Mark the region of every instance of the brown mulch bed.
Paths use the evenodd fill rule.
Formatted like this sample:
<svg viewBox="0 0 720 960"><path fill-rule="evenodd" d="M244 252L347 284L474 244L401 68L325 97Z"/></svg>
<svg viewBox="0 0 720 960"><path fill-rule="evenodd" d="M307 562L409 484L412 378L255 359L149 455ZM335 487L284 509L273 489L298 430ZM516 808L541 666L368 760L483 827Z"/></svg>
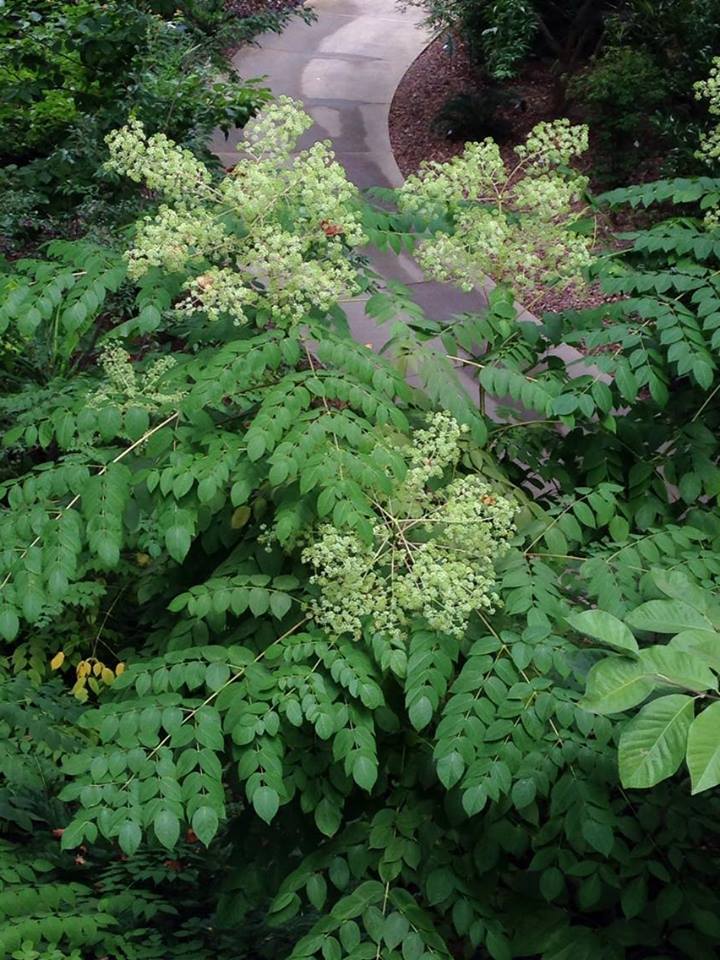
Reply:
<svg viewBox="0 0 720 960"><path fill-rule="evenodd" d="M391 106L389 125L391 141L396 161L404 177L414 173L425 160L446 161L462 153L465 143L461 140L450 139L433 124L439 112L449 98L468 93L482 97L483 82L462 41L444 36L433 41L411 66L400 83ZM513 94L507 105L498 110L497 116L507 131L506 137L498 138L504 158L509 164L514 156L514 148L538 122L556 117L552 110L552 79L548 66L540 62L527 63L520 76L509 84ZM602 294L597 284L588 288L560 290L549 288L534 305L535 313L599 305L611 299ZM612 233L641 225L636 221L640 214L623 212L599 222L598 242L605 249L619 246ZM593 182L593 159L598 150L591 126L590 149L579 167L591 176L591 184L601 190L603 186ZM645 169L633 171L633 182L655 178L658 174L658 159L650 158ZM575 122L584 122L577 108L565 112Z"/></svg>
<svg viewBox="0 0 720 960"><path fill-rule="evenodd" d="M227 0L226 8L241 18L246 18L269 12L280 12L303 5L304 0Z"/></svg>

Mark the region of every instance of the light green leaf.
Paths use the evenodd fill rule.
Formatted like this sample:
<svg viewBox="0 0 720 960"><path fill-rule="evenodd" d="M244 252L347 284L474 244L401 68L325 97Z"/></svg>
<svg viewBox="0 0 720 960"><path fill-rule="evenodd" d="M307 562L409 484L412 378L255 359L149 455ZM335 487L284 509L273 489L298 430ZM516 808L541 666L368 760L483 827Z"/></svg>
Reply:
<svg viewBox="0 0 720 960"><path fill-rule="evenodd" d="M247 444L247 453L250 460L255 461L259 460L262 456L266 449L266 443L264 435L255 431L249 437Z"/></svg>
<svg viewBox="0 0 720 960"><path fill-rule="evenodd" d="M342 812L340 808L330 802L327 798L323 798L316 808L314 814L317 827L325 836L333 836L339 828L342 818Z"/></svg>
<svg viewBox="0 0 720 960"><path fill-rule="evenodd" d="M383 926L383 938L389 950L394 950L404 939L410 930L410 926L408 920L398 912L391 912L385 919Z"/></svg>
<svg viewBox="0 0 720 960"><path fill-rule="evenodd" d="M142 833L139 825L133 820L127 819L123 821L118 834L118 841L121 849L126 855L131 856L138 848L142 839Z"/></svg>
<svg viewBox="0 0 720 960"><path fill-rule="evenodd" d="M316 873L310 876L306 884L306 892L311 905L317 910L322 910L327 897L327 884L323 877Z"/></svg>
<svg viewBox="0 0 720 960"><path fill-rule="evenodd" d="M627 626L614 616L601 610L588 610L572 615L566 618L568 623L577 631L598 640L606 645L622 652L637 653L639 649L636 640Z"/></svg>
<svg viewBox="0 0 720 960"><path fill-rule="evenodd" d="M260 818L269 824L276 814L279 808L279 794L273 789L266 786L260 786L254 792L252 798L253 807Z"/></svg>
<svg viewBox="0 0 720 960"><path fill-rule="evenodd" d="M219 824L218 817L214 809L206 805L197 808L192 818L191 825L194 832L200 841L207 847L210 843L217 832Z"/></svg>
<svg viewBox="0 0 720 960"><path fill-rule="evenodd" d="M690 653L702 660L716 671L720 671L720 634L714 631L700 630L696 629L683 631L671 639L668 644L669 648Z"/></svg>
<svg viewBox="0 0 720 960"><path fill-rule="evenodd" d="M534 801L536 794L536 785L534 780L530 778L521 778L514 783L512 788L511 795L512 801L518 809L522 809Z"/></svg>
<svg viewBox="0 0 720 960"><path fill-rule="evenodd" d="M19 631L19 619L13 608L5 606L0 609L0 636L8 642L13 640Z"/></svg>
<svg viewBox="0 0 720 960"><path fill-rule="evenodd" d="M416 730L421 730L431 722L433 714L433 709L429 698L425 696L420 696L410 707L408 713L410 721Z"/></svg>
<svg viewBox="0 0 720 960"><path fill-rule="evenodd" d="M363 755L359 755L353 764L352 773L353 778L360 787L368 791L371 791L377 779L377 763L373 761L370 757Z"/></svg>
<svg viewBox="0 0 720 960"><path fill-rule="evenodd" d="M717 678L702 659L666 646L652 646L641 651L639 659L641 664L647 672L653 674L659 683L664 681L693 690L701 691L711 689L717 689L718 683Z"/></svg>
<svg viewBox="0 0 720 960"><path fill-rule="evenodd" d="M622 732L619 744L619 767L622 786L633 788L648 788L673 775L679 767L685 754L689 728L693 718L694 702L690 696L676 694L659 698L645 705Z"/></svg>
<svg viewBox="0 0 720 960"><path fill-rule="evenodd" d="M63 850L72 849L80 845L84 836L85 823L81 821L75 820L70 823L63 831L61 839L61 847Z"/></svg>
<svg viewBox="0 0 720 960"><path fill-rule="evenodd" d="M272 614L278 619L282 619L291 607L292 599L288 594L277 592L270 593L269 603Z"/></svg>
<svg viewBox="0 0 720 960"><path fill-rule="evenodd" d="M370 904L379 902L384 897L385 889L384 885L378 881L368 880L360 884L356 889L336 903L331 912L333 918L341 921L351 919L360 915Z"/></svg>
<svg viewBox="0 0 720 960"><path fill-rule="evenodd" d="M180 830L180 825L178 817L171 811L167 809L161 809L154 817L153 825L155 834L158 840L166 849L170 850L174 848L179 838Z"/></svg>
<svg viewBox="0 0 720 960"><path fill-rule="evenodd" d="M481 811L487 803L487 793L485 787L481 785L476 785L464 790L462 797L462 806L466 813L469 817L473 816Z"/></svg>
<svg viewBox="0 0 720 960"><path fill-rule="evenodd" d="M131 440L136 440L143 436L148 429L149 425L149 414L144 408L138 407L132 407L125 413L125 428Z"/></svg>
<svg viewBox="0 0 720 960"><path fill-rule="evenodd" d="M710 599L710 595L682 572L659 569L652 571L652 579L656 586L667 596L673 599L679 600L704 614L708 612L708 606Z"/></svg>
<svg viewBox="0 0 720 960"><path fill-rule="evenodd" d="M648 697L655 687L655 679L640 663L612 657L595 664L588 673L585 696L580 706L592 713L611 714L625 711L640 703Z"/></svg>
<svg viewBox="0 0 720 960"><path fill-rule="evenodd" d="M191 542L191 535L187 528L180 526L172 526L166 532L165 537L165 541L169 554L176 562L181 563L185 558L190 548Z"/></svg>
<svg viewBox="0 0 720 960"><path fill-rule="evenodd" d="M443 785L449 790L460 780L465 769L465 763L461 755L456 751L451 751L438 760L436 766L438 777Z"/></svg>
<svg viewBox="0 0 720 960"><path fill-rule="evenodd" d="M705 629L712 630L712 624L705 615L685 602L673 599L674 600L651 600L641 605L629 614L626 621L629 626L635 630L665 634L674 634L687 629Z"/></svg>
<svg viewBox="0 0 720 960"><path fill-rule="evenodd" d="M687 763L691 778L693 795L720 784L720 702L715 702L700 713L691 724L688 736L687 755Z"/></svg>

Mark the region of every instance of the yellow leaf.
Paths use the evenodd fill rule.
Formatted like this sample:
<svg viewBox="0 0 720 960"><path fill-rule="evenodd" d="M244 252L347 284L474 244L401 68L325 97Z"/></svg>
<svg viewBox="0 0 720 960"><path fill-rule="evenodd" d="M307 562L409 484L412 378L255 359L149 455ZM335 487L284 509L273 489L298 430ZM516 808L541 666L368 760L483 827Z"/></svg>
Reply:
<svg viewBox="0 0 720 960"><path fill-rule="evenodd" d="M104 665L101 661L96 661L93 666L93 672L95 676L101 676Z"/></svg>
<svg viewBox="0 0 720 960"><path fill-rule="evenodd" d="M122 661L116 665L115 672L116 676L120 676L125 670L125 665Z"/></svg>
<svg viewBox="0 0 720 960"><path fill-rule="evenodd" d="M231 524L232 529L239 529L246 525L251 515L251 509L247 506L241 506L236 509L232 515Z"/></svg>
<svg viewBox="0 0 720 960"><path fill-rule="evenodd" d="M78 678L84 678L88 676L91 672L91 665L85 660L81 660L78 664L76 669Z"/></svg>
<svg viewBox="0 0 720 960"><path fill-rule="evenodd" d="M50 664L52 670L56 670L60 668L64 662L65 656L64 651L60 651L51 659Z"/></svg>
<svg viewBox="0 0 720 960"><path fill-rule="evenodd" d="M101 678L105 684L110 685L114 681L115 675L111 669L105 666L103 666L101 674Z"/></svg>
<svg viewBox="0 0 720 960"><path fill-rule="evenodd" d="M136 562L140 567L144 567L148 565L151 561L150 556L146 553L140 552L135 555Z"/></svg>

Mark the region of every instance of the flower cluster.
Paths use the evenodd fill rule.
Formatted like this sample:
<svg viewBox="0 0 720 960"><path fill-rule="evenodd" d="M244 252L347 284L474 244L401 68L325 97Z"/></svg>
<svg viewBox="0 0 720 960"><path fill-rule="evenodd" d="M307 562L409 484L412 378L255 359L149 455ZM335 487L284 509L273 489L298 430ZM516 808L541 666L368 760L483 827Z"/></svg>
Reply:
<svg viewBox="0 0 720 960"><path fill-rule="evenodd" d="M694 84L695 96L697 100L707 100L707 108L710 116L720 116L720 57L715 57L707 80L699 81ZM720 122L710 130L701 135L699 147L694 156L714 166L720 157ZM720 207L716 204L707 210L703 219L703 224L707 230L714 231L720 229Z"/></svg>
<svg viewBox="0 0 720 960"><path fill-rule="evenodd" d="M168 198L179 199L192 196L196 190L209 187L211 180L210 172L189 150L179 147L162 133L147 137L142 124L137 119L131 119L126 126L110 133L106 139L110 155L106 165L109 170L127 177L137 183L144 183L149 189L161 192Z"/></svg>
<svg viewBox="0 0 720 960"><path fill-rule="evenodd" d="M514 151L522 161L526 174L533 174L566 166L576 157L581 155L588 150L588 127L584 125L571 125L568 119L562 118L552 121L538 123L532 130L524 143L517 146Z"/></svg>
<svg viewBox="0 0 720 960"><path fill-rule="evenodd" d="M492 139L488 138L482 142L468 143L462 156L445 163L425 161L418 175L408 177L398 194L401 208L405 212L432 215L444 207L453 213L464 206L469 198L483 197L488 199L497 195L498 185L506 182L507 174L498 146Z"/></svg>
<svg viewBox="0 0 720 960"><path fill-rule="evenodd" d="M192 209L184 206L172 207L163 204L154 216L145 218L137 224L134 244L128 254L128 275L135 279L142 277L151 267L160 266L171 272L180 271L196 262L201 264L208 255L221 256L230 252L231 238L210 210L200 207Z"/></svg>
<svg viewBox="0 0 720 960"><path fill-rule="evenodd" d="M715 57L708 79L694 83L695 96L697 100L707 100L708 112L713 116L720 116L720 57ZM709 163L715 163L720 157L720 123L710 131L702 135L699 148L696 155L699 159L703 159Z"/></svg>
<svg viewBox="0 0 720 960"><path fill-rule="evenodd" d="M510 170L504 163L498 147L491 139L467 145L462 155L445 164L426 163L417 175L409 178L399 192L399 207L405 212L431 216L448 212L452 221L452 232L439 232L419 245L418 259L424 270L437 281L456 283L468 291L486 275L521 289L533 287L544 280L567 283L577 281L590 260L590 240L567 229L577 217L575 208L587 184L586 178L564 170L573 158L588 149L588 132L586 126L572 126L567 119L537 124L524 143L515 149L520 161Z"/></svg>
<svg viewBox="0 0 720 960"><path fill-rule="evenodd" d="M452 418L442 413L434 415L427 430L417 431L406 477L391 495L377 502L373 542L369 544L353 533L340 531L328 523L320 526L301 558L315 569L311 580L321 591L312 608L316 621L334 634L349 633L359 639L366 623L395 642L402 642L408 623L420 616L432 630L461 637L474 610L492 611L500 601L495 591L494 563L507 547L514 529L513 520L517 508L510 500L498 494L480 475L458 476L443 486L440 480L459 462L461 429Z"/></svg>
<svg viewBox="0 0 720 960"><path fill-rule="evenodd" d="M153 266L190 273L181 309L204 312L212 318L228 313L237 324L247 323L249 307L261 310L276 323L288 325L302 320L312 308L326 311L339 299L358 291L358 273L347 253L365 241L359 214L358 194L325 141L292 155L298 139L313 122L290 98L282 97L255 117L246 128L238 163L224 180L216 183L203 163L162 135L148 136L136 120L109 136L110 168L162 194L166 203L139 225L129 258L130 274L137 279Z"/></svg>
<svg viewBox="0 0 720 960"><path fill-rule="evenodd" d="M101 406L107 403L113 403L123 409L131 407L140 407L152 411L176 406L182 399L182 394L164 392L161 386L162 379L175 364L174 357L163 357L153 362L143 375L139 375L127 351L115 342L106 345L100 355L99 361L107 378L105 383L95 394L93 400L94 406Z"/></svg>

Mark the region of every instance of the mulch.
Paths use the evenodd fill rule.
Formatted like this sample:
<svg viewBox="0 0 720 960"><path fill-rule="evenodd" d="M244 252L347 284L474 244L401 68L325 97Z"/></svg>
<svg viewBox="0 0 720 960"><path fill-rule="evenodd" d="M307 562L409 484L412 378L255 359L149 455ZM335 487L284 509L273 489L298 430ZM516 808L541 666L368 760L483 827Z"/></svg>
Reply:
<svg viewBox="0 0 720 960"><path fill-rule="evenodd" d="M397 163L404 176L415 173L423 162L429 160L443 162L461 154L465 145L463 139L449 139L442 130L438 130L435 121L445 102L460 94L483 95L483 81L461 40L445 35L434 40L412 64L400 83L391 106L389 123L391 143ZM503 139L498 138L504 159L509 163L514 157L514 148L539 121L552 119L552 78L546 64L531 61L510 85L512 94L507 105L498 110L497 115L507 132ZM548 288L533 308L536 313L595 306L614 298L605 297L596 284L588 288L559 290ZM614 231L631 229L638 224L628 222L627 214L621 214L622 219L615 216L599 223L598 239L603 249L620 246L613 236ZM590 175L592 185L594 146L591 126L590 150L578 165L582 171ZM651 161L647 170L638 171L633 180L650 179L658 173ZM584 122L576 109L567 112L573 122Z"/></svg>
<svg viewBox="0 0 720 960"><path fill-rule="evenodd" d="M303 5L304 0L227 0L226 7L230 12L234 13L241 18L246 18L269 12L277 12L277 13Z"/></svg>

